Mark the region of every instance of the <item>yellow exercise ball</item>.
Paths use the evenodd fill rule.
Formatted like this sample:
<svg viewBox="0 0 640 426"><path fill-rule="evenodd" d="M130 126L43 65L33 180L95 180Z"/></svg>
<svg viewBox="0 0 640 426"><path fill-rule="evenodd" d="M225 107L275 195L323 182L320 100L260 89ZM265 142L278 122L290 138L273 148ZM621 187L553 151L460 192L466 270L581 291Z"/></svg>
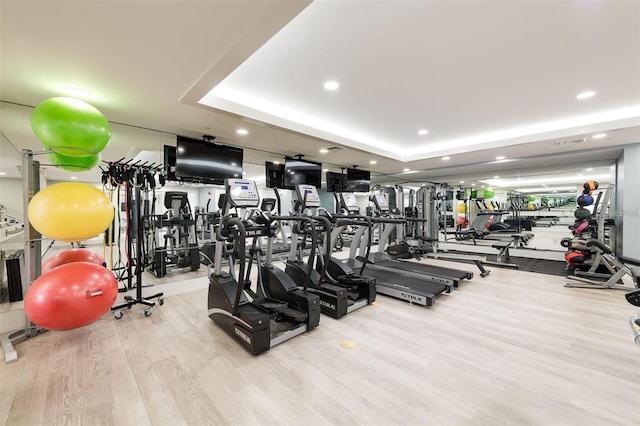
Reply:
<svg viewBox="0 0 640 426"><path fill-rule="evenodd" d="M465 213L466 211L466 205L465 203L461 203L457 205L457 209L456 207L458 213Z"/></svg>
<svg viewBox="0 0 640 426"><path fill-rule="evenodd" d="M77 182L65 182L49 186L35 194L28 206L28 217L31 224L38 232L49 238L69 242L79 242L97 236L109 228L114 216L114 209L109 199L102 191L88 184Z"/></svg>

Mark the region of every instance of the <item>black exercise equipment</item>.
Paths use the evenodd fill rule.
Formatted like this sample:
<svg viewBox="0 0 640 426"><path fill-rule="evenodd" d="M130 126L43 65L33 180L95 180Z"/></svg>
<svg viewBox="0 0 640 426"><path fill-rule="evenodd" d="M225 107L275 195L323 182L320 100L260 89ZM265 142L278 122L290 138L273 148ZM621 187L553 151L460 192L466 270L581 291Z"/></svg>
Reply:
<svg viewBox="0 0 640 426"><path fill-rule="evenodd" d="M245 220L246 209L258 207L260 200L255 182L241 179L226 179L225 184L225 205L220 225L216 230L216 246L214 262L214 270L210 277L208 300L208 315L213 321L254 355L262 353L276 345L317 327L320 314L320 302L319 297L298 288L282 271L262 265L259 272L259 286L256 292L250 291L250 284L245 275L247 267L246 238L268 236L271 228L269 220L262 224ZM227 245L231 241L233 248L229 258L229 272L222 272L222 255L227 252ZM237 217L232 217L227 210L231 207L241 209ZM274 281L279 281L277 289L270 288L270 294L258 294L263 291L267 292ZM235 278L235 262L239 265L238 279ZM256 296L250 301L247 296Z"/></svg>
<svg viewBox="0 0 640 426"><path fill-rule="evenodd" d="M397 260L389 262L385 265L381 264L371 263L365 259L357 256L358 246L357 242L362 240L366 233L370 233L369 227L361 226L356 230L349 257L345 262L352 270L359 270L363 273L376 279L376 292L382 294L425 306L432 306L437 296L451 291L451 285L427 281L418 274L389 266L396 262L409 263ZM351 193L340 193L341 207L349 214L359 216L360 211L355 196Z"/></svg>
<svg viewBox="0 0 640 426"><path fill-rule="evenodd" d="M301 227L295 227L292 236L290 256L286 265L286 272L299 284L307 279L310 283L309 291L320 295L322 312L335 318L339 318L375 301L376 294L375 279L355 273L349 268L339 268L341 262L331 257L333 228L327 212L324 216L310 216L313 225L308 229ZM321 208L320 198L316 188L311 185L296 185L296 192L298 199L296 212L298 217L304 217L305 210L310 209L312 212ZM306 263L302 259L302 249L307 239L309 231L321 233L324 237L324 241L321 245L319 240L311 245L312 252ZM323 248L323 253L316 249L317 244ZM319 253L314 257L314 249Z"/></svg>

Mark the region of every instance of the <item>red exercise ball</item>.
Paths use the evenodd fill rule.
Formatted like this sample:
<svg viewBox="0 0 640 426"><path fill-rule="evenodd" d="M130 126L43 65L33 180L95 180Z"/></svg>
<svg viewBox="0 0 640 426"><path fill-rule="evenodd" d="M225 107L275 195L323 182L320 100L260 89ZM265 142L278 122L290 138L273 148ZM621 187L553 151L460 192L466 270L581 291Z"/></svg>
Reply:
<svg viewBox="0 0 640 426"><path fill-rule="evenodd" d="M87 262L94 263L98 265L104 266L104 261L103 257L87 249L81 248L71 248L58 253L50 258L42 264L41 273L44 274L52 269L65 264L76 262Z"/></svg>
<svg viewBox="0 0 640 426"><path fill-rule="evenodd" d="M107 312L115 301L118 293L118 283L112 272L102 266L87 262L75 262L59 266L42 275L32 283L26 294L24 301L25 314L35 325L50 330L66 330L85 326L95 321Z"/></svg>

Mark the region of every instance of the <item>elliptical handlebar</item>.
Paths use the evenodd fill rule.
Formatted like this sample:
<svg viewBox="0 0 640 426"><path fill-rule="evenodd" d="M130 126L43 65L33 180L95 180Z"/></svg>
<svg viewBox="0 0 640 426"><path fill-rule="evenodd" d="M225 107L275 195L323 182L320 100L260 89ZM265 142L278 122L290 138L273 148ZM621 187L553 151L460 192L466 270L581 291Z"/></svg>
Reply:
<svg viewBox="0 0 640 426"><path fill-rule="evenodd" d="M232 315L237 317L240 299L244 288L244 278L246 258L246 231L244 225L241 220L235 217L223 216L220 226L216 230L216 236L220 241L225 239L221 233L222 228L229 228L233 226L236 226L238 230L238 247L239 257L238 261L239 265L238 285L234 299Z"/></svg>
<svg viewBox="0 0 640 426"><path fill-rule="evenodd" d="M282 220L291 221L295 221L308 222L310 226L311 232L311 249L309 257L308 267L306 276L303 285L303 289L305 293L310 283L313 266L313 260L315 257L316 247L316 243L317 237L314 224L312 218L307 216L299 215L294 215L292 216L268 216L273 221Z"/></svg>
<svg viewBox="0 0 640 426"><path fill-rule="evenodd" d="M328 265L331 259L331 253L332 249L331 244L331 231L332 227L331 222L327 217L323 216L313 216L312 219L323 223L325 231L325 256L320 274L320 281L322 281L327 278L328 278L327 273ZM331 281L335 281L332 278Z"/></svg>

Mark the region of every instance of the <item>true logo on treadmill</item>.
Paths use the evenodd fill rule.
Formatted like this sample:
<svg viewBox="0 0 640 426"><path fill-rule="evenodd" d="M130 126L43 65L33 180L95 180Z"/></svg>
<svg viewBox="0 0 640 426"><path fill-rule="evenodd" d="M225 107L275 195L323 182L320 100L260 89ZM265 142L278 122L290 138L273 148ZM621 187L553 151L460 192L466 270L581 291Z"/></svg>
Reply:
<svg viewBox="0 0 640 426"><path fill-rule="evenodd" d="M414 301L422 301L422 297L407 293L403 292L401 293L401 297L407 300Z"/></svg>
<svg viewBox="0 0 640 426"><path fill-rule="evenodd" d="M234 330L236 335L246 342L247 344L251 344L251 337L246 334L238 328L236 327Z"/></svg>
<svg viewBox="0 0 640 426"><path fill-rule="evenodd" d="M323 306L330 309L335 310L336 308L336 306L335 305L325 301L321 300L320 302L321 306Z"/></svg>

